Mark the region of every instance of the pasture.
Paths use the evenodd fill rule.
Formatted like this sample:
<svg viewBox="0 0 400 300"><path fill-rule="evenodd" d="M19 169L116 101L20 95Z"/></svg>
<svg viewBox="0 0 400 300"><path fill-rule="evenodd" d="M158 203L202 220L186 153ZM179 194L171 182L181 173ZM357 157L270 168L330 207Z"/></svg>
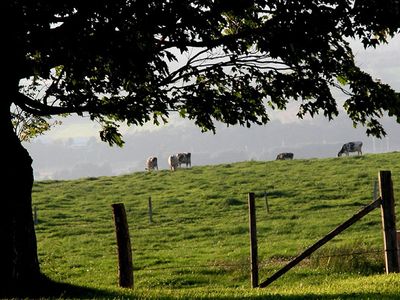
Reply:
<svg viewBox="0 0 400 300"><path fill-rule="evenodd" d="M396 200L400 202L400 152L389 153L337 158L281 161L253 161L178 169L175 173L169 171L139 172L120 176L91 178L66 181L36 181L33 190L33 205L37 208L38 220L36 227L39 257L43 273L54 280L83 288L74 294L76 298L187 299L228 299L235 298L258 299L363 299L370 298L391 299L400 294L400 274L385 275L380 210L372 212L265 289L250 289L249 239L247 193L256 193L256 207L260 282L265 280L292 258L373 200L374 181L379 170L391 170ZM114 227L111 204L121 202L125 204L129 226L133 253L135 289L118 289L118 268ZM152 222L149 222L148 209L149 196L153 207ZM268 199L268 213L264 195L265 191Z"/></svg>

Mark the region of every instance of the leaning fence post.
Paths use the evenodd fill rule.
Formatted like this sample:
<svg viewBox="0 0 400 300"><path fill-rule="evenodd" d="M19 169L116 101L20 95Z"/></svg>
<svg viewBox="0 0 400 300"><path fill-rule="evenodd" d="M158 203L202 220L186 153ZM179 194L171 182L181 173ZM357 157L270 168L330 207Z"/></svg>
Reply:
<svg viewBox="0 0 400 300"><path fill-rule="evenodd" d="M251 271L251 282L252 288L258 287L258 260L257 241L256 220L255 201L255 197L254 193L248 193L249 219L250 242L250 249Z"/></svg>
<svg viewBox="0 0 400 300"><path fill-rule="evenodd" d="M400 271L399 267L398 248L397 243L396 222L395 213L394 198L392 180L390 171L379 171L379 188L380 196L382 200L381 207L382 224L383 232L384 243L385 259L386 273L396 273Z"/></svg>
<svg viewBox="0 0 400 300"><path fill-rule="evenodd" d="M149 221L150 225L153 221L152 217L153 213L152 208L152 200L151 196L149 196L148 201L148 209Z"/></svg>
<svg viewBox="0 0 400 300"><path fill-rule="evenodd" d="M119 283L120 287L133 288L133 271L132 254L130 238L129 231L124 204L122 202L117 204L112 204L114 218L118 252L119 268Z"/></svg>
<svg viewBox="0 0 400 300"><path fill-rule="evenodd" d="M267 197L267 191L264 191L264 196L266 207L267 213L271 212L270 211Z"/></svg>

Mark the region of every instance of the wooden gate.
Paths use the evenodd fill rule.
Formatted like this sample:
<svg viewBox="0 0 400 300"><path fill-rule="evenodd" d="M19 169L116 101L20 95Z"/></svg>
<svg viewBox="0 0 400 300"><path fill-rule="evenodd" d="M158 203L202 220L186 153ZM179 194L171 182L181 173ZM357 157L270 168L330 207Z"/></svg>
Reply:
<svg viewBox="0 0 400 300"><path fill-rule="evenodd" d="M371 203L362 209L350 218L337 227L315 243L267 279L259 284L258 285L253 283L253 287L257 286L261 288L267 287L269 285L319 248L376 208L381 207L382 225L383 230L384 248L386 273L400 272L399 259L399 251L397 243L396 222L392 179L391 178L391 171L380 171L378 175L379 177L379 188L380 196Z"/></svg>

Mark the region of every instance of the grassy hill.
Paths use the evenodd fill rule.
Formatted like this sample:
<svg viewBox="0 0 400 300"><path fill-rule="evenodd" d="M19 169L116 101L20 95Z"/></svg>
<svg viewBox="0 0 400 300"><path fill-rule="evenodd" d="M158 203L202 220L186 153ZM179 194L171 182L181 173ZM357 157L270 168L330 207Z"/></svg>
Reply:
<svg viewBox="0 0 400 300"><path fill-rule="evenodd" d="M179 169L178 171L140 172L122 176L90 178L67 181L36 181L33 190L33 205L37 208L38 220L36 227L39 255L42 271L54 280L91 288L100 297L128 297L146 299L172 299L176 298L229 299L233 297L258 299L280 295L284 299L308 297L332 299L358 297L373 297L379 293L380 299L400 294L400 275L384 275L383 248L380 211L375 210L265 289L250 289L248 215L247 196L250 191L256 193L257 225L261 282L265 280L292 258L373 200L374 183L380 170L392 170L395 197L400 198L400 152L338 158L283 161L254 161ZM115 235L111 203L125 203L130 230L133 251L135 290L117 289L118 277ZM153 222L149 223L148 210L148 198L152 198ZM269 212L264 197L266 192Z"/></svg>

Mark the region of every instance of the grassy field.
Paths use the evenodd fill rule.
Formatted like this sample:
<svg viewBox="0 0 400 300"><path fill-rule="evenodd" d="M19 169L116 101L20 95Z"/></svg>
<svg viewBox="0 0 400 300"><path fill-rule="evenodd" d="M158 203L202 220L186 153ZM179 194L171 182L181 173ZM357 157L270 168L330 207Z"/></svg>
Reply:
<svg viewBox="0 0 400 300"><path fill-rule="evenodd" d="M281 161L252 161L180 169L176 171L139 172L122 176L90 178L67 181L36 181L33 190L33 205L37 208L38 220L36 227L39 255L42 271L53 280L83 287L74 297L86 298L179 299L229 299L233 298L262 299L301 299L305 298L326 299L391 299L400 293L400 275L385 275L380 211L377 209L327 244L267 288L250 289L249 245L247 196L250 191L256 193L257 226L260 272L260 281L265 280L295 256L373 200L374 183L380 170L392 170L395 197L400 194L400 152L381 154L369 154L359 157ZM133 252L135 289L119 289L115 235L111 204L123 202L127 212ZM148 198L152 198L153 222L148 221ZM267 192L269 212L264 197Z"/></svg>

